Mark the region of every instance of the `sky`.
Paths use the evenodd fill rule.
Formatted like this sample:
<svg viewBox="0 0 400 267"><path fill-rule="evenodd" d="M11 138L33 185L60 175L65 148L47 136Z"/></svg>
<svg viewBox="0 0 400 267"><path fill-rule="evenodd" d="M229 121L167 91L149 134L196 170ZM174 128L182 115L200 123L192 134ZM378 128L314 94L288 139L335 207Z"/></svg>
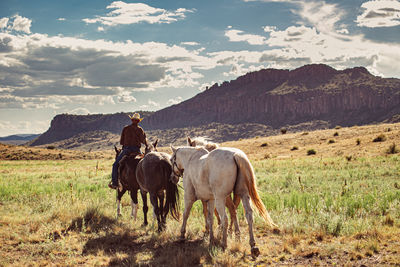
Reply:
<svg viewBox="0 0 400 267"><path fill-rule="evenodd" d="M306 1L292 0L200 0L153 1L57 0L0 0L0 136L15 134L42 133L47 130L53 117L58 114L89 114L127 112L142 110L156 111L190 98L216 83L232 80L249 72L266 68L293 69L310 63L323 63L338 69L360 66L364 66L375 76L400 78L400 0L373 0L369 1L353 0Z"/></svg>

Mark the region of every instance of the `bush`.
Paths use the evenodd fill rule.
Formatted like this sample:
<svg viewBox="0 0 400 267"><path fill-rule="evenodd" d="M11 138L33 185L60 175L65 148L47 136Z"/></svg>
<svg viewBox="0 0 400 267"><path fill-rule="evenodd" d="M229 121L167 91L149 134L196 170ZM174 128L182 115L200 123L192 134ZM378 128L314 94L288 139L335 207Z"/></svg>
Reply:
<svg viewBox="0 0 400 267"><path fill-rule="evenodd" d="M46 147L46 148L51 150L56 148L54 147L56 146L51 145L49 146Z"/></svg>
<svg viewBox="0 0 400 267"><path fill-rule="evenodd" d="M283 134L286 134L287 133L287 129L285 128L281 128L280 132Z"/></svg>
<svg viewBox="0 0 400 267"><path fill-rule="evenodd" d="M341 126L336 126L335 129L341 129Z"/></svg>
<svg viewBox="0 0 400 267"><path fill-rule="evenodd" d="M260 147L264 147L268 146L268 143L264 143L260 145Z"/></svg>
<svg viewBox="0 0 400 267"><path fill-rule="evenodd" d="M293 146L291 149L291 151L294 151L299 149L297 146Z"/></svg>
<svg viewBox="0 0 400 267"><path fill-rule="evenodd" d="M316 153L317 152L313 149L309 149L307 152L307 155L315 155Z"/></svg>
<svg viewBox="0 0 400 267"><path fill-rule="evenodd" d="M361 140L359 139L357 139L356 142L357 145L360 145L361 144Z"/></svg>
<svg viewBox="0 0 400 267"><path fill-rule="evenodd" d="M336 132L332 135L335 136L339 136L339 134L340 133Z"/></svg>
<svg viewBox="0 0 400 267"><path fill-rule="evenodd" d="M386 136L383 134L378 135L375 139L374 137L373 142L382 142L386 141Z"/></svg>
<svg viewBox="0 0 400 267"><path fill-rule="evenodd" d="M329 144L335 143L335 140L331 139L328 141L328 145Z"/></svg>
<svg viewBox="0 0 400 267"><path fill-rule="evenodd" d="M399 148L398 150L395 143L391 144L393 145L390 145L386 152L388 153L386 154L394 154L399 153Z"/></svg>

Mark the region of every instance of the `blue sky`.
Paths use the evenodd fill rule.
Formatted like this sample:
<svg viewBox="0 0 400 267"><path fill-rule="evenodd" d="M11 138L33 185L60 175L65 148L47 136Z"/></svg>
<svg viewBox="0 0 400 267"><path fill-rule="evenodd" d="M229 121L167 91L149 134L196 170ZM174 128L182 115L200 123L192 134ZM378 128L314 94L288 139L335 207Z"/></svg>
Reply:
<svg viewBox="0 0 400 267"><path fill-rule="evenodd" d="M0 136L21 133L41 133L49 128L51 119L57 114L63 113L76 114L128 112L139 110L158 110L192 97L212 84L234 79L248 72L266 68L277 68L292 69L309 63L324 63L338 69L364 65L374 75L400 78L400 0L347 1L249 0L193 1L139 1L25 0L1 0L0 5Z"/></svg>

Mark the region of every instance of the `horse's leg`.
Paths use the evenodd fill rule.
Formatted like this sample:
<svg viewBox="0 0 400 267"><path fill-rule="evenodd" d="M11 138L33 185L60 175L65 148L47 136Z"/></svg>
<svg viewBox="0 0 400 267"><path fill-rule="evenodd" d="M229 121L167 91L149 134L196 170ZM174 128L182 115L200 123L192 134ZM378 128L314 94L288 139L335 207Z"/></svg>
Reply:
<svg viewBox="0 0 400 267"><path fill-rule="evenodd" d="M147 199L147 192L140 191L141 193L143 205L143 207L144 221L143 226L147 226L148 225L147 214L148 210Z"/></svg>
<svg viewBox="0 0 400 267"><path fill-rule="evenodd" d="M126 190L127 189L123 189L121 192L118 188L116 191L117 192L116 195L117 209L117 213L116 217L118 220L118 218L121 214L120 209L122 196L125 194Z"/></svg>
<svg viewBox="0 0 400 267"><path fill-rule="evenodd" d="M227 199L226 197L226 207L228 207L231 219L229 227L229 231L231 234L232 230L232 226L234 223L235 227L235 234L237 239L240 239L240 233L236 210L234 202L232 200L231 195L228 195Z"/></svg>
<svg viewBox="0 0 400 267"><path fill-rule="evenodd" d="M218 212L217 209L214 209L214 213L217 219L218 225L221 225L221 220Z"/></svg>
<svg viewBox="0 0 400 267"><path fill-rule="evenodd" d="M158 193L159 206L160 212L160 216L162 224L162 227L165 228L166 224L166 216L164 216L164 209L167 207L164 207L164 192L163 190Z"/></svg>
<svg viewBox="0 0 400 267"><path fill-rule="evenodd" d="M152 204L154 213L155 213L157 219L158 227L158 232L162 232L160 211L158 205L158 200L157 193L150 193L150 200Z"/></svg>
<svg viewBox="0 0 400 267"><path fill-rule="evenodd" d="M249 195L247 194L244 196L242 196L242 200L243 206L245 210L246 218L248 223L249 235L249 241L251 248L251 253L253 257L257 257L260 253L258 248L255 245L255 241L253 233L253 213L252 209L250 205Z"/></svg>
<svg viewBox="0 0 400 267"><path fill-rule="evenodd" d="M213 200L208 200L207 205L208 205L207 210L208 208L208 217L209 233L209 237L210 247L212 246L214 242L213 225L213 218L214 220L213 212L215 208L215 201Z"/></svg>
<svg viewBox="0 0 400 267"><path fill-rule="evenodd" d="M183 220L181 228L181 237L179 237L183 240L185 238L186 226L187 220L189 216L192 206L196 199L195 196L193 187L192 189L188 188L184 193L184 206Z"/></svg>
<svg viewBox="0 0 400 267"><path fill-rule="evenodd" d="M138 201L137 194L137 190L132 190L131 192L130 190L131 200L131 206L132 210L131 211L131 215L134 219L135 222L137 217Z"/></svg>
<svg viewBox="0 0 400 267"><path fill-rule="evenodd" d="M215 202L216 206L216 208L221 217L222 227L222 231L223 235L222 240L222 245L224 249L227 247L227 231L228 221L225 209L225 206L226 198L217 198Z"/></svg>
<svg viewBox="0 0 400 267"><path fill-rule="evenodd" d="M203 213L205 221L205 235L208 235L209 231L208 220L208 216L207 203L208 202L201 200L203 207Z"/></svg>

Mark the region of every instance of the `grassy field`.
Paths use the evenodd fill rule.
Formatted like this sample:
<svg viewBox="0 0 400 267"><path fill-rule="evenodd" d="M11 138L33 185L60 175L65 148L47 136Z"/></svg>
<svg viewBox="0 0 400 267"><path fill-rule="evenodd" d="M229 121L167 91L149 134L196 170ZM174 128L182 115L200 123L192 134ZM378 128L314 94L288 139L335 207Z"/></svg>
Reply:
<svg viewBox="0 0 400 267"><path fill-rule="evenodd" d="M350 265L400 265L400 155L398 151L400 143L400 124L381 125L334 129L305 133L289 133L277 136L263 137L222 144L241 148L249 155L256 172L259 193L271 216L279 226L279 230L269 229L259 216L255 216L256 242L262 253L257 259L251 259L248 242L247 226L241 205L238 211L242 235L240 242L233 237L228 238L228 249L224 251L217 247L209 250L207 237L203 239L204 222L200 203L196 203L192 210L187 229L187 240L184 244L178 241L180 223L168 218L166 231L158 235L150 217L150 226L142 227L142 212L138 212L138 219L134 222L130 217L130 200L127 194L123 199L123 217L116 220L115 193L106 187L109 180L112 161L111 157L98 156L93 159L78 159L37 160L0 160L0 265L62 265L95 265L156 266L193 266L214 265L218 266L279 265ZM5 152L11 158L16 148L9 145L9 151ZM382 134L384 141L372 141ZM19 155L24 155L23 148L18 147Z"/></svg>

